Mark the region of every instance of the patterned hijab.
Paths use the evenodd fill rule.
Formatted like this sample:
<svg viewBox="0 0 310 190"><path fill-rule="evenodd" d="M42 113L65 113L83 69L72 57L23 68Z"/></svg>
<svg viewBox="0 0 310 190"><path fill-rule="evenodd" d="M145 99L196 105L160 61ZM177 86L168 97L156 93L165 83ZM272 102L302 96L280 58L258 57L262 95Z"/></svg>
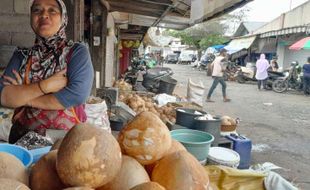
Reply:
<svg viewBox="0 0 310 190"><path fill-rule="evenodd" d="M55 0L59 4L61 11L62 15L61 26L59 30L55 35L48 38L44 38L36 34L36 38L35 41L34 46L29 49L20 49L24 56L24 59L21 66L20 73L23 78L28 77L32 83L37 82L44 79L65 68L66 68L66 56L70 49L73 45L73 41L68 41L66 37L65 31L68 21L66 6L62 0ZM25 76L26 69L29 57L32 63L29 75ZM36 0L30 0L30 10Z"/></svg>
<svg viewBox="0 0 310 190"><path fill-rule="evenodd" d="M62 18L61 26L58 32L53 36L46 39L38 35L36 35L35 43L33 47L28 49L20 49L24 57L21 67L19 71L20 74L24 80L24 83L34 83L42 80L67 67L67 56L74 44L72 41L68 41L65 34L65 29L67 25L67 14L65 5L62 0L56 0L61 8ZM19 125L28 128L28 130L34 130L40 134L44 135L47 128L52 129L59 129L68 130L78 123L86 121L86 116L83 105L79 105L72 108L68 108L63 110L44 110L25 106L15 109L15 112L13 120L14 123L19 123ZM30 9L35 1L35 0L31 0L30 3ZM76 114L79 109L80 115Z"/></svg>

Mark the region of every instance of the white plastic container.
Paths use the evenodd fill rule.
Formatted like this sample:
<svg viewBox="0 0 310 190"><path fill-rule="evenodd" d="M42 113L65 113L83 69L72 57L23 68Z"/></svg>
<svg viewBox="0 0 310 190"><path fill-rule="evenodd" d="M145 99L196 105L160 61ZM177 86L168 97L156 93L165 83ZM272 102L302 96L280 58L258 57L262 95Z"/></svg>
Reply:
<svg viewBox="0 0 310 190"><path fill-rule="evenodd" d="M237 168L240 162L240 157L238 153L237 152L227 148L219 147L211 147L209 151L208 157L207 159L208 165L221 165L230 167L235 168Z"/></svg>

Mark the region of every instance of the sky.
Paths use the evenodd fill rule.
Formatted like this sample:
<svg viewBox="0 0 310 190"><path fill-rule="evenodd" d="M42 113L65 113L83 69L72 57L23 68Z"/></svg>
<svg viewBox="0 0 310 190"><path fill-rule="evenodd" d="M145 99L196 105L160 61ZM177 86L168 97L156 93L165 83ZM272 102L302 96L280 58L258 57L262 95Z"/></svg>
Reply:
<svg viewBox="0 0 310 190"><path fill-rule="evenodd" d="M310 0L255 0L245 5L250 8L250 12L249 10L247 21L259 21L268 22L276 18L282 14L282 13L287 12L290 10L290 2L292 2L292 9Z"/></svg>

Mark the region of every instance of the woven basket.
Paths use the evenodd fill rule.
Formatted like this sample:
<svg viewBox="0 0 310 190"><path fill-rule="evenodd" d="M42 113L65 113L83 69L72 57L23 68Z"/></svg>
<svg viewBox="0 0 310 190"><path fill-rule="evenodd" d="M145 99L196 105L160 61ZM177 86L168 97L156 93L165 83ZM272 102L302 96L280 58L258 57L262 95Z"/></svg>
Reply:
<svg viewBox="0 0 310 190"><path fill-rule="evenodd" d="M237 126L238 125L221 125L221 131L224 132L228 132L235 131Z"/></svg>

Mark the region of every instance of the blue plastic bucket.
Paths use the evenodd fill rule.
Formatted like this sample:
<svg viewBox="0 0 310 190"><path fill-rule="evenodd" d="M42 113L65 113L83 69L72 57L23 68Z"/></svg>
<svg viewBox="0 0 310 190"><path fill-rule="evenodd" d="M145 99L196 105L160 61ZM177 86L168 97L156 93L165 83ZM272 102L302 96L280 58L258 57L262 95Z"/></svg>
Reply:
<svg viewBox="0 0 310 190"><path fill-rule="evenodd" d="M3 152L11 154L18 158L24 165L25 167L29 167L32 164L33 158L32 154L26 149L22 147L16 145L8 144L0 144L0 152Z"/></svg>
<svg viewBox="0 0 310 190"><path fill-rule="evenodd" d="M200 161L204 161L207 158L211 144L214 140L214 138L211 134L201 131L189 129L179 129L171 131L171 134L172 138L182 143L187 150L189 152L194 156Z"/></svg>

